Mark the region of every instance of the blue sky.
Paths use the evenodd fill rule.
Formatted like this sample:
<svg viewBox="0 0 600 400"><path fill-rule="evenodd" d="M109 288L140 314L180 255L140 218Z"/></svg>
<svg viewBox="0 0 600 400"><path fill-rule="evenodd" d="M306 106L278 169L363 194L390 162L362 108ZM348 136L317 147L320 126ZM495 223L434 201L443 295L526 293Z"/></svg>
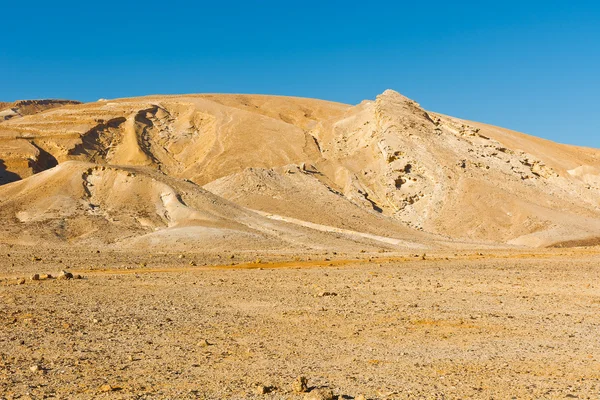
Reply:
<svg viewBox="0 0 600 400"><path fill-rule="evenodd" d="M249 1L193 2L148 0L142 3L110 0L101 2L32 0L27 2L7 2L2 5L0 31L0 101L33 98L67 98L85 101L150 94L218 92L276 94L319 98L354 104L390 88L416 100L428 110L502 126L561 142L600 148L600 3L580 1L430 1L426 3L395 1Z"/></svg>

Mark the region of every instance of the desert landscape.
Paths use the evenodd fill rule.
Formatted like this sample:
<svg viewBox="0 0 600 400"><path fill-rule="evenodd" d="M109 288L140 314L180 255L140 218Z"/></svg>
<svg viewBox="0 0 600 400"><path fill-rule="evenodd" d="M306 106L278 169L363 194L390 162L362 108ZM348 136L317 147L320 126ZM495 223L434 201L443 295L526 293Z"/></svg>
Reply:
<svg viewBox="0 0 600 400"><path fill-rule="evenodd" d="M0 399L76 398L157 399L547 399L594 399L600 397L600 285L600 149L564 145L506 129L425 110L418 103L391 89L355 105L303 98L259 95L203 94L104 99L89 103L66 100L26 100L0 105Z"/></svg>

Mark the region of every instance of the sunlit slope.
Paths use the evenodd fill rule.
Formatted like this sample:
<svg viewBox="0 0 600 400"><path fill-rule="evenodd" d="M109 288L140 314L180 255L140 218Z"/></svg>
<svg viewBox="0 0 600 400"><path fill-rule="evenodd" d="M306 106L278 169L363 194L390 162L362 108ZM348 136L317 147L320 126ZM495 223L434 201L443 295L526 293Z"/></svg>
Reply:
<svg viewBox="0 0 600 400"><path fill-rule="evenodd" d="M270 224L280 217L306 230L311 224L418 243L469 243L536 246L590 244L600 238L600 151L563 145L493 126L458 119L424 110L419 104L389 89L374 100L367 100L355 106L311 99L254 95L202 95L154 96L66 105L0 122L0 170L3 182L17 181L0 187L0 200L4 204L12 198L27 199L20 194L34 180L53 178L52 188L63 188L71 178L39 173L71 161L122 171L131 171L207 189L223 201L245 212L260 211L259 224ZM147 214L145 220L129 208L123 211L119 221L128 220L129 241L163 230L156 194L128 198L124 201ZM46 228L44 204L54 204L71 211L86 195L71 191L68 200L47 199L49 192L40 192L30 214L5 208L1 215L23 224L24 215L36 215ZM89 212L80 214L73 223L71 215L61 216L64 225L83 226L94 218ZM105 218L105 229L113 240L125 240L118 223ZM268 248L279 245L270 240L253 242L252 246ZM178 240L199 233L183 230ZM75 184L79 191L86 184Z"/></svg>

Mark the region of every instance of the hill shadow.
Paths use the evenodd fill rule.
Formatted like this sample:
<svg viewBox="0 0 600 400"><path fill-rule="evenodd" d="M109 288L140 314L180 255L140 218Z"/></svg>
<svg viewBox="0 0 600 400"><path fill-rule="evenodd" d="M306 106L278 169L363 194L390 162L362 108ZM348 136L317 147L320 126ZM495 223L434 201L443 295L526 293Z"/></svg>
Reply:
<svg viewBox="0 0 600 400"><path fill-rule="evenodd" d="M17 174L13 172L7 170L4 160L0 159L0 185L2 185L16 181L21 179L21 177Z"/></svg>

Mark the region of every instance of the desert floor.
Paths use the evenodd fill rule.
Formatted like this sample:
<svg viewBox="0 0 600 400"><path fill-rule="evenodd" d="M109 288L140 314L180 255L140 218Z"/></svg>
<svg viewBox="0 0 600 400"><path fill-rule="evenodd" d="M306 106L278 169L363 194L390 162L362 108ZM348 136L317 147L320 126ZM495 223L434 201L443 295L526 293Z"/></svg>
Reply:
<svg viewBox="0 0 600 400"><path fill-rule="evenodd" d="M427 254L375 254L263 255L259 261L256 254L141 253L83 249L34 249L30 247L0 247L0 398L114 398L301 399L311 395L293 393L291 384L299 376L306 376L310 387L328 387L340 399L364 395L366 399L441 398L523 399L528 398L599 398L600 386L600 250L591 248L574 250L557 249L532 253L506 252ZM29 279L33 273L56 275L62 268L84 276L80 279ZM259 394L259 387L270 393Z"/></svg>

